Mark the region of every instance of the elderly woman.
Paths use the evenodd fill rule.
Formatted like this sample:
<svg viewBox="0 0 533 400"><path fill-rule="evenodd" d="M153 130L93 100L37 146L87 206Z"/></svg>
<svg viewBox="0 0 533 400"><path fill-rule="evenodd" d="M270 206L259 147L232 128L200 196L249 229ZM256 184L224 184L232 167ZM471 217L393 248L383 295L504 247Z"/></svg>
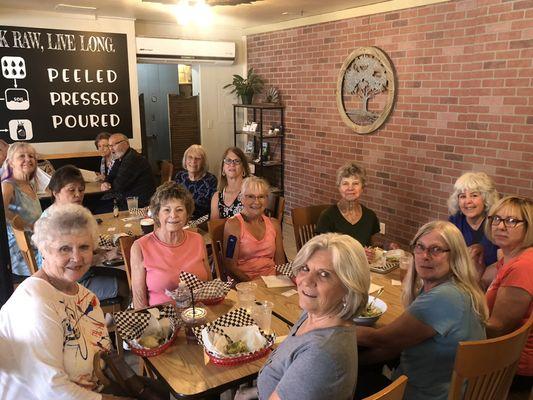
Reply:
<svg viewBox="0 0 533 400"><path fill-rule="evenodd" d="M114 162L109 144L109 139L111 135L106 132L100 132L96 137L94 143L101 156L100 169L98 174L97 172L98 180L103 181L109 173Z"/></svg>
<svg viewBox="0 0 533 400"><path fill-rule="evenodd" d="M370 348L361 357L364 363L383 361L401 354L401 361L396 373L407 375L409 379L405 396L407 400L447 399L457 345L461 341L485 339L484 322L488 316L483 293L477 283L476 272L461 233L452 223L444 221L434 221L426 224L419 229L411 244L414 254L414 263L409 270L405 279L403 298L406 311L392 323L379 329L364 327L357 327L358 344Z"/></svg>
<svg viewBox="0 0 533 400"><path fill-rule="evenodd" d="M359 200L366 185L366 172L363 167L354 162L348 162L338 169L336 180L341 199L338 203L329 207L320 214L316 229L317 233L335 232L349 235L360 242L364 246L377 245L378 241L375 236L380 230L380 224L375 212L361 204ZM393 248L397 248L397 244L391 243L388 247Z"/></svg>
<svg viewBox="0 0 533 400"><path fill-rule="evenodd" d="M72 203L82 205L85 192L85 182L80 170L76 167L72 165L66 165L57 169L52 176L48 185L48 188L51 193L53 201L58 204L68 204Z"/></svg>
<svg viewBox="0 0 533 400"><path fill-rule="evenodd" d="M357 378L358 359L355 327L351 320L363 310L367 303L370 280L368 264L363 247L348 235L325 234L314 237L301 248L293 262L293 271L295 275L299 298L299 304L303 311L302 315L292 328L288 336L270 357L260 372L257 381L257 388L245 389L238 393L236 400L256 398L268 400L285 399L352 399Z"/></svg>
<svg viewBox="0 0 533 400"><path fill-rule="evenodd" d="M241 202L241 186L244 178L250 176L250 169L245 155L241 149L236 147L230 147L224 153L220 168L220 177L218 190L213 196L211 200L211 219L228 218L237 214L242 210L243 206Z"/></svg>
<svg viewBox="0 0 533 400"><path fill-rule="evenodd" d="M497 274L486 294L490 315L487 325L487 336L495 337L510 333L525 323L531 316L533 305L533 203L531 199L513 196L508 196L494 204L490 210L485 227L485 232L488 238L502 250L503 257L497 264ZM513 386L517 388L524 386L531 388L533 381L533 330L529 336L521 357Z"/></svg>
<svg viewBox="0 0 533 400"><path fill-rule="evenodd" d="M193 197L195 205L195 210L192 216L193 219L197 219L205 215L210 215L210 209L211 199L216 191L217 183L217 178L212 174L208 172L207 155L205 151L201 145L192 145L184 152L182 163L184 170L177 173L175 179L176 183L182 184L190 191Z"/></svg>
<svg viewBox="0 0 533 400"><path fill-rule="evenodd" d="M492 179L486 174L482 172L468 172L459 177L454 185L454 191L448 200L448 206L450 214L449 221L453 223L462 233L471 255L479 275L482 276L485 271L485 268L493 264L497 261L497 247L484 235L483 224L486 218L487 212L494 203L498 200L499 196Z"/></svg>
<svg viewBox="0 0 533 400"><path fill-rule="evenodd" d="M172 300L164 294L166 289L173 290L179 285L179 272L184 271L194 274L203 281L210 279L210 272L207 262L205 242L200 234L183 229L192 214L194 207L192 196L183 186L172 182L167 182L157 188L156 193L151 197L150 208L155 224L155 230L134 242L131 251L132 279L133 302L136 309L163 303Z"/></svg>
<svg viewBox="0 0 533 400"><path fill-rule="evenodd" d="M99 301L93 293L76 282L90 267L94 247L98 238L96 222L89 211L78 205L53 205L46 215L35 223L33 239L43 256L42 268L35 274L21 283L0 311L0 351L2 355L0 378L3 388L3 399L17 399L114 399L117 397L97 394L98 384L93 372L93 357L96 352L110 349L111 345Z"/></svg>
<svg viewBox="0 0 533 400"><path fill-rule="evenodd" d="M8 225L7 229L12 271L14 281L19 282L31 274L18 247L12 230L10 225L15 224L19 227L23 227L26 231L32 231L34 222L40 217L42 210L36 192L29 182L34 178L37 167L36 154L35 149L30 144L23 142L18 142L13 144L9 147L3 169L5 178L2 178L2 191L4 208ZM41 257L37 257L38 265Z"/></svg>
<svg viewBox="0 0 533 400"><path fill-rule="evenodd" d="M286 263L283 245L283 238L280 223L275 219L264 215L270 189L268 183L262 178L252 176L245 179L242 184L242 198L243 208L241 212L228 220L224 228L224 265L227 271L239 281L249 281L263 275L276 275L275 265Z"/></svg>

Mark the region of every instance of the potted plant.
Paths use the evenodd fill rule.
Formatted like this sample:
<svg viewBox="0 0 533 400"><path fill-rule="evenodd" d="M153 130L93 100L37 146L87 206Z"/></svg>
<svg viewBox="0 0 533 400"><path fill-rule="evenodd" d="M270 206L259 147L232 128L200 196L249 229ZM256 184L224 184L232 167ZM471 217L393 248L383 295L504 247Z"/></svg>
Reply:
<svg viewBox="0 0 533 400"><path fill-rule="evenodd" d="M224 89L232 87L231 93L235 93L241 98L242 104L252 104L253 96L257 93L261 93L264 85L264 81L253 71L253 68L249 68L247 75L247 78L243 78L243 77L237 74L233 75L233 79L232 83L225 85Z"/></svg>

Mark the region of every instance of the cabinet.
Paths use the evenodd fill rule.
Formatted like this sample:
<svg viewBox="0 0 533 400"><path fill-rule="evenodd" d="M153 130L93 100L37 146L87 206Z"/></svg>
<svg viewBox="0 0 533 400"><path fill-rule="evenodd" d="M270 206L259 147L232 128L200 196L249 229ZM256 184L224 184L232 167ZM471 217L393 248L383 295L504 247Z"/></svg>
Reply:
<svg viewBox="0 0 533 400"><path fill-rule="evenodd" d="M255 175L265 178L272 187L272 192L283 195L284 187L284 133L285 129L284 116L284 107L279 105L258 104L253 105L233 104L234 145L240 147L246 154L250 163L254 165Z"/></svg>

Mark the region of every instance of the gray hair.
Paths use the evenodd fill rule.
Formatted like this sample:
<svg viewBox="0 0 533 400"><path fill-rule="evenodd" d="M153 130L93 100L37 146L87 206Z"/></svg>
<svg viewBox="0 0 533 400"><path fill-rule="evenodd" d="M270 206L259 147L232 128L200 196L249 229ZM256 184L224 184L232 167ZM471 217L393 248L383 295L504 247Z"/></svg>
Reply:
<svg viewBox="0 0 533 400"><path fill-rule="evenodd" d="M45 212L36 222L34 226L34 232L32 236L32 240L41 252L51 241L60 236L75 234L81 231L88 230L95 248L97 246L99 235L96 220L89 210L77 204L70 204L54 204L48 208Z"/></svg>
<svg viewBox="0 0 533 400"><path fill-rule="evenodd" d="M483 323L488 319L488 311L484 294L479 285L476 269L471 258L462 234L455 225L447 221L432 221L427 223L420 228L411 242L411 246L415 246L420 238L432 232L437 232L449 249L449 263L451 276L451 280L458 286L458 288L470 298L473 309ZM416 298L420 294L420 290L422 286L422 281L418 276L415 266L416 255L414 260L407 273L404 282L402 297L404 305L407 308Z"/></svg>
<svg viewBox="0 0 533 400"><path fill-rule="evenodd" d="M205 150L201 145L193 144L184 151L182 162L182 167L186 170L187 170L186 165L186 160L190 153L199 155L202 159L201 168L201 173L204 174L208 171L208 169L207 154Z"/></svg>
<svg viewBox="0 0 533 400"><path fill-rule="evenodd" d="M351 161L346 163L337 170L336 177L336 185L339 186L343 178L355 177L359 178L362 187L364 188L366 185L366 169L355 162Z"/></svg>
<svg viewBox="0 0 533 400"><path fill-rule="evenodd" d="M487 213L494 203L499 200L499 195L495 187L494 181L485 172L467 172L458 178L454 185L454 190L448 201L448 208L450 215L456 214L459 210L459 203L458 196L466 191L475 192L479 192L483 198L484 204L484 212Z"/></svg>
<svg viewBox="0 0 533 400"><path fill-rule="evenodd" d="M344 287L346 291L343 301L345 305L339 304L340 312L336 315L345 320L349 320L364 311L368 301L368 292L370 285L370 276L368 263L364 249L360 243L348 235L343 235L335 233L329 233L316 236L304 244L296 256L292 264L293 274L297 275L298 271L304 266L316 251L321 250L325 250L330 252L332 259L332 266Z"/></svg>
<svg viewBox="0 0 533 400"><path fill-rule="evenodd" d="M241 186L241 192L242 194L247 193L247 191L252 189L254 188L258 188L264 193L268 195L270 191L270 186L266 180L262 178L255 176L252 175L244 179Z"/></svg>

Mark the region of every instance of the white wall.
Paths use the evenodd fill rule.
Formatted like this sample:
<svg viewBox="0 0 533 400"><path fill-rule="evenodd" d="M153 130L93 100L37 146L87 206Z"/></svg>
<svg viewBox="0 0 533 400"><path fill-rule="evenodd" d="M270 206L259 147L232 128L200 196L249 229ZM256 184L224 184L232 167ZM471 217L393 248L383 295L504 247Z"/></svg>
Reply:
<svg viewBox="0 0 533 400"><path fill-rule="evenodd" d="M78 16L71 14L67 14L24 11L0 8L0 25L71 30L123 33L127 35L130 90L133 135L132 146L141 149L140 125L136 60L135 33L134 21L129 19L103 18L94 19L87 16ZM35 147L39 153L50 154L92 151L96 151L93 141L62 142L59 149L56 143L36 143Z"/></svg>

